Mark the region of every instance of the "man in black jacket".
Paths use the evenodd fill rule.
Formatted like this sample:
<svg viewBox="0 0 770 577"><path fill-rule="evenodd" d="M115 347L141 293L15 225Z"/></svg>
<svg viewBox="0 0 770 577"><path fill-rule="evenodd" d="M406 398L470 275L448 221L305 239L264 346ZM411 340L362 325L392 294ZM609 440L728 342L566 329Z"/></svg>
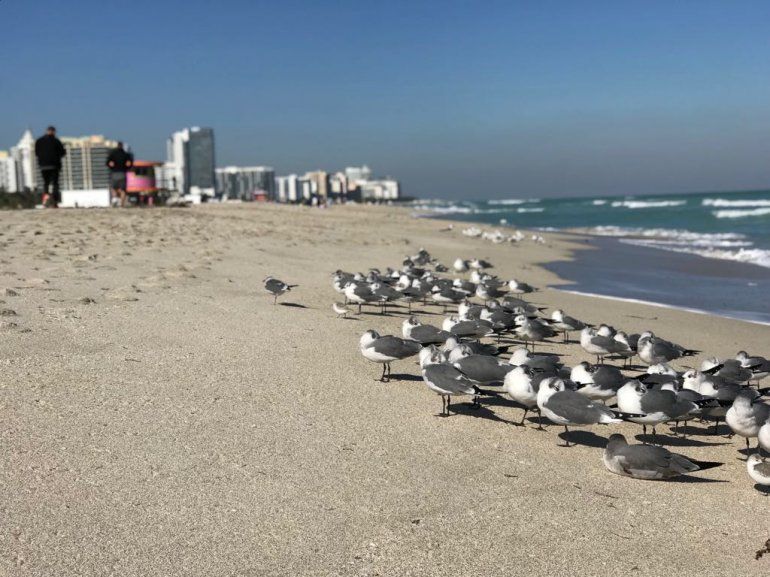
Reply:
<svg viewBox="0 0 770 577"><path fill-rule="evenodd" d="M123 142L118 142L117 147L111 150L107 158L106 164L110 170L110 186L112 195L115 196L119 195L120 199L120 207L126 207L126 195L127 181L126 174L133 164L133 160L132 155L124 150Z"/></svg>
<svg viewBox="0 0 770 577"><path fill-rule="evenodd" d="M46 134L37 139L35 143L35 152L38 164L42 174L44 185L44 197L49 195L49 191L52 187L52 196L49 197L50 201L49 207L57 208L60 201L59 180L59 173L61 169L61 159L66 155L66 151L60 140L56 136L56 128L50 125L47 129Z"/></svg>

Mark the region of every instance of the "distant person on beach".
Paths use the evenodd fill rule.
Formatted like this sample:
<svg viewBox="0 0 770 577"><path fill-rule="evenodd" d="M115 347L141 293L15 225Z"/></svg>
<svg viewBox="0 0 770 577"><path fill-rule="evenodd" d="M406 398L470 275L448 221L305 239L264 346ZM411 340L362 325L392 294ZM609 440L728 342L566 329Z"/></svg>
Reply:
<svg viewBox="0 0 770 577"><path fill-rule="evenodd" d="M56 136L56 128L50 125L46 130L46 134L37 139L35 143L35 152L37 160L43 179L43 203L46 204L46 198L49 202L48 205L52 208L57 208L60 201L59 180L59 175L61 168L61 159L66 155L66 151L60 140Z"/></svg>
<svg viewBox="0 0 770 577"><path fill-rule="evenodd" d="M107 158L106 163L110 170L110 186L112 198L115 199L120 198L120 206L125 208L127 194L126 190L127 186L126 172L133 166L133 159L130 153L125 150L122 142L118 142L117 147L111 150Z"/></svg>

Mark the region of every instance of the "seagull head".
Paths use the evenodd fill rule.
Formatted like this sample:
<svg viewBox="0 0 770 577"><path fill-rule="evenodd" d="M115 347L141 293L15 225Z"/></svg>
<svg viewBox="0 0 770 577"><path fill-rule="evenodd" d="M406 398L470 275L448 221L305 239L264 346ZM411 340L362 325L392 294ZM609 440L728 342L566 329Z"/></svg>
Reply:
<svg viewBox="0 0 770 577"><path fill-rule="evenodd" d="M360 341L360 348L366 348L379 338L381 337L376 331L372 330L368 330L361 336Z"/></svg>

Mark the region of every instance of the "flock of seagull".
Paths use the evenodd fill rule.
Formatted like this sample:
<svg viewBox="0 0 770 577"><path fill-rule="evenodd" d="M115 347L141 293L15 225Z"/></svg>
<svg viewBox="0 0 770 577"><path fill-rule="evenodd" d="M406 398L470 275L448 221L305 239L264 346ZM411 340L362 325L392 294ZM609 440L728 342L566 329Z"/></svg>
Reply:
<svg viewBox="0 0 770 577"><path fill-rule="evenodd" d="M761 487L770 487L770 459L763 458L763 450L770 454L770 405L762 397L769 390L759 389L760 381L770 373L770 360L741 351L732 359L707 358L698 369L677 370L669 364L699 353L662 338L649 331L631 335L606 324L594 325L569 316L559 309L546 316L546 308L524 299L537 289L517 279L505 281L488 272L494 266L483 259L457 259L449 270L423 249L415 255L407 257L398 269L371 269L367 274L336 271L333 275L333 289L345 298L331 307L338 317L350 315L353 307L376 306L383 315L398 302L406 304L409 312L402 325L402 336L384 335L370 329L360 337L359 346L363 358L382 366L380 381L390 380L392 362L417 357L425 386L442 398L441 416L450 416L453 397L471 397L471 408L479 408L485 398L504 398L524 411L519 425L524 427L529 411L536 413L539 430L547 421L564 427L564 446L571 446L569 427L626 422L641 424L645 442L631 445L622 434L611 434L603 453L604 466L613 473L640 479L664 480L722 464L698 461L673 453L656 443L656 426L673 423L672 435L687 436L689 420L714 421L714 435L723 420L735 435L745 438L748 475ZM556 353L535 352L536 346L558 337L567 344L572 333L579 333L579 346L596 360L595 364L584 361L568 368ZM452 311L439 326L426 324L411 313L413 303L432 304ZM265 289L276 298L294 287L270 276L265 281ZM635 357L646 365L646 370L630 364ZM752 450L751 439L758 440Z"/></svg>

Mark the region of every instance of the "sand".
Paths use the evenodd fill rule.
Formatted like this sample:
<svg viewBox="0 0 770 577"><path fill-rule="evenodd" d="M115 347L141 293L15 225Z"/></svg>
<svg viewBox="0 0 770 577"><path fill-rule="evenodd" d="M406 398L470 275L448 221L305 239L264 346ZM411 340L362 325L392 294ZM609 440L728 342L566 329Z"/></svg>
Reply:
<svg viewBox="0 0 770 577"><path fill-rule="evenodd" d="M412 575L768 575L770 556L753 558L770 536L770 500L754 488L742 460L743 440L698 434L686 440L666 438L671 447L693 458L725 463L686 482L644 482L612 475L602 466L600 446L612 431L638 435L639 426L589 427L573 437L581 444L563 449L556 426L545 432L509 424L521 418L520 410L496 404L439 419L440 400L421 383L413 361L396 362L392 370L404 378L385 384L374 381L380 369L360 356L357 339L366 328L399 335L403 314L334 319L330 272L396 265L423 246L449 265L456 256L489 258L499 274L542 286L559 280L536 264L567 256L570 243L550 233L547 244L496 245L441 230L443 222L412 219L406 210L381 207L336 207L330 210L256 205L145 210L20 211L0 213L0 435L0 574L17 576ZM730 356L743 347L766 355L770 332L767 326L544 289L534 300L592 322L607 321L630 332L646 329L713 355ZM300 286L275 305L259 287L268 273ZM571 364L587 357L577 345L552 345ZM423 320L439 322L433 306Z"/></svg>

